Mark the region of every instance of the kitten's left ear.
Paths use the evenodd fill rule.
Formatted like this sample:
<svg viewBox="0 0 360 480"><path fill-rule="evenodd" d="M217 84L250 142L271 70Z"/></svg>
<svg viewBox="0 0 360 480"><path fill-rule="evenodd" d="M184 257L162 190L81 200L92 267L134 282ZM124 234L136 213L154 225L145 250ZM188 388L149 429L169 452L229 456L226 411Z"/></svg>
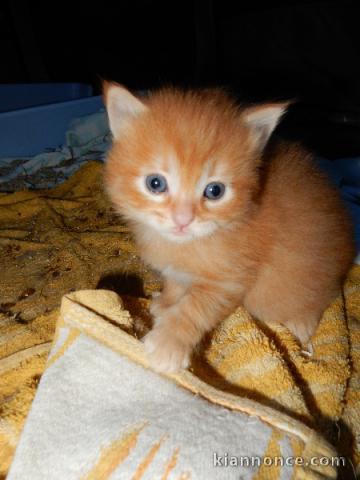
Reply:
<svg viewBox="0 0 360 480"><path fill-rule="evenodd" d="M268 141L273 131L279 122L281 117L286 111L291 102L285 102L281 103L272 103L246 108L242 114L242 117L247 126L250 128L252 137L257 147L262 150Z"/></svg>
<svg viewBox="0 0 360 480"><path fill-rule="evenodd" d="M128 120L135 117L144 112L147 111L147 107L140 100L130 93L127 89L116 83L104 81L103 84L103 92L104 102L106 106L109 122L111 132L116 139L120 137L122 129Z"/></svg>

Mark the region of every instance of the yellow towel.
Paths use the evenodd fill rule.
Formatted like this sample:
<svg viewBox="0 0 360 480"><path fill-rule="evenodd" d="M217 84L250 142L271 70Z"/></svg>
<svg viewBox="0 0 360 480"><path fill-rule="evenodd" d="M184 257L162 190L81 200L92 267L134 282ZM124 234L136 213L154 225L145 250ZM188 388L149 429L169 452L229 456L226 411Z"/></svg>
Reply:
<svg viewBox="0 0 360 480"><path fill-rule="evenodd" d="M43 370L54 332L56 317L62 295L73 289L98 287L119 290L127 309L132 313L137 331L149 323L148 302L143 297L160 288L160 280L141 264L127 227L120 224L103 194L101 180L101 165L94 162L88 164L63 185L50 191L22 192L0 196L0 252L1 264L0 293L0 403L0 475L6 475L24 420ZM258 323L240 308L219 327L193 365L193 372L208 383L239 396L246 396L291 415L321 432L336 448L340 454L348 455L355 469L360 462L359 444L360 440L360 266L352 268L344 289L344 298L339 298L327 310L313 339L314 353L306 357L294 339L284 327L269 328ZM278 443L274 442L269 451L275 451ZM353 466L348 462L349 472Z"/></svg>

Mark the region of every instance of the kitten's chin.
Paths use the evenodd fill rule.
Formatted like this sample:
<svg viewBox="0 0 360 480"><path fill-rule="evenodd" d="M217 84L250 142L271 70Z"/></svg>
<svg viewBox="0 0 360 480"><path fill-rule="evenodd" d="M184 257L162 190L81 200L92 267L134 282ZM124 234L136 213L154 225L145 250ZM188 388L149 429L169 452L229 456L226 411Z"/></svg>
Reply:
<svg viewBox="0 0 360 480"><path fill-rule="evenodd" d="M171 232L161 231L158 230L158 233L160 233L162 237L169 241L176 243L184 243L189 242L195 239L197 237L196 236L190 233L175 233Z"/></svg>
<svg viewBox="0 0 360 480"><path fill-rule="evenodd" d="M167 230L157 229L158 233L160 233L166 239L175 243L184 243L192 241L197 239L204 238L214 233L218 226L212 222L207 224L198 226L187 231L183 232L176 232Z"/></svg>

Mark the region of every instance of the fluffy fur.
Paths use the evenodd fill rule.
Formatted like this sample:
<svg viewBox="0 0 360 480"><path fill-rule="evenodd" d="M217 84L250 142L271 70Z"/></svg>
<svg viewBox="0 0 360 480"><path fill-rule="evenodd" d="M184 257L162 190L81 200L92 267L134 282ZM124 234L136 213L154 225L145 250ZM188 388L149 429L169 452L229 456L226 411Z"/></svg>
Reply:
<svg viewBox="0 0 360 480"><path fill-rule="evenodd" d="M173 371L188 366L193 349L205 334L241 303L258 319L267 322L279 322L287 326L301 342L306 343L315 330L323 311L338 294L354 254L351 228L347 216L336 192L313 164L311 156L298 145L268 140L287 105L270 104L244 109L240 108L221 90L183 92L171 89L160 90L141 101L117 84L105 84L105 98L114 141L105 167L105 182L108 193L117 210L131 225L144 261L163 274L164 290L153 301L151 310L154 317L154 328L144 337L145 345L154 367L161 371ZM163 193L153 194L146 188L145 177L154 173L164 175L169 189ZM202 193L210 181L221 181L226 187L224 196L218 200L208 200Z"/></svg>

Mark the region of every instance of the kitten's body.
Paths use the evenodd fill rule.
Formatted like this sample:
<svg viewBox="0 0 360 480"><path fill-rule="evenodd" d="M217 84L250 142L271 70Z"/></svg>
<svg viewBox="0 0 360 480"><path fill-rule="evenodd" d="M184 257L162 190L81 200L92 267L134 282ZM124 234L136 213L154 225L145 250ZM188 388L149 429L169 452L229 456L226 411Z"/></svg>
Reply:
<svg viewBox="0 0 360 480"><path fill-rule="evenodd" d="M241 303L256 317L263 321L284 323L301 341L306 342L314 331L324 310L340 291L341 284L353 257L353 245L350 225L339 198L324 176L315 168L309 155L299 146L280 142L265 146L281 112L274 118L275 106L266 106L257 110L241 112L221 91L198 94L166 91L154 96L144 108L131 115L129 121L112 128L121 134L110 152L106 169L107 188L115 205L132 225L143 259L164 275L164 292L153 301L152 311L155 318L155 328L146 336L145 343L155 366L160 370L175 370L188 364L191 351L206 331L211 329ZM160 171L168 178L169 190L159 196L144 191L140 178ZM205 185L214 178L222 180L227 189L223 199L209 202L202 194ZM187 233L173 233L179 215L191 215L190 224L185 227ZM108 102L110 122L112 113Z"/></svg>

